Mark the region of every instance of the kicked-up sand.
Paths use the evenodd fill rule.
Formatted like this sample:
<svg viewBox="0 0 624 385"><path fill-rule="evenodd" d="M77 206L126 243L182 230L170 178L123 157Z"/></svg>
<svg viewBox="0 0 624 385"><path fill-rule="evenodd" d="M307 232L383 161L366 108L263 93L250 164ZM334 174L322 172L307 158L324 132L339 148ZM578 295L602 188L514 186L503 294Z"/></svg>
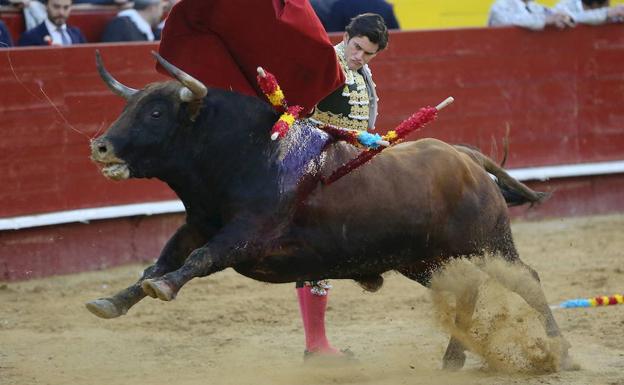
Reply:
<svg viewBox="0 0 624 385"><path fill-rule="evenodd" d="M523 384L624 385L624 305L584 309L553 310L556 319L571 347L570 354L578 370L557 372L557 342L546 337L538 315L517 295L504 288L497 280L508 279L512 283L530 279L521 271L495 262L479 267L459 262L436 282L440 290L430 291L396 273L385 274L386 285L377 293L365 293L355 282L334 280L327 317L328 333L335 346L352 350L359 361L341 366L326 362L303 363L304 338L293 284L272 285L253 281L229 270L188 283L171 303L146 298L124 316L111 320L98 319L83 307L86 301L112 294L135 281L145 266L133 265L107 270L14 283L0 283L0 384L5 385L166 385L223 385L428 384ZM538 271L547 300L551 304L578 297L624 294L624 215L513 223L512 229L522 260ZM441 371L441 360L454 327L451 321L455 304L451 291L477 279L480 288L474 320L463 333L470 350L464 369L456 372Z"/></svg>

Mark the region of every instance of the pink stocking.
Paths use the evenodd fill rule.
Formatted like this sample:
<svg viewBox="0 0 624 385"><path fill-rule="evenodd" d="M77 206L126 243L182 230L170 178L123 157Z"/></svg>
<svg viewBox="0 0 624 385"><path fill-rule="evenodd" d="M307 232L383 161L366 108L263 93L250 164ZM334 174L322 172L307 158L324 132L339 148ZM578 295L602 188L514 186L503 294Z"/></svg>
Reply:
<svg viewBox="0 0 624 385"><path fill-rule="evenodd" d="M328 295L321 296L313 294L309 285L296 289L297 291L302 319L305 333L306 343L306 351L325 354L340 354L340 351L331 346L326 336L325 327L325 312L327 305Z"/></svg>

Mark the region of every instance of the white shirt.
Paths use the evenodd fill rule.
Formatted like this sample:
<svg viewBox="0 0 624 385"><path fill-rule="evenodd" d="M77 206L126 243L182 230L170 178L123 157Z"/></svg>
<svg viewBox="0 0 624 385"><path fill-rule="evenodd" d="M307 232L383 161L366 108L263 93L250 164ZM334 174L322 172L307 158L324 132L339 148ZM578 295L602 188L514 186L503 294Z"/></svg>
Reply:
<svg viewBox="0 0 624 385"><path fill-rule="evenodd" d="M49 35L52 40L50 44L53 45L63 45L63 40L61 34L62 33L58 31L58 27L47 18L44 21L48 30ZM67 31L67 25L63 24L60 28L65 35L70 46L72 44L72 40Z"/></svg>
<svg viewBox="0 0 624 385"><path fill-rule="evenodd" d="M561 0L554 8L555 11L568 14L576 23L592 24L596 25L599 24L603 24L607 22L608 7L601 7L603 8L584 10L582 0Z"/></svg>
<svg viewBox="0 0 624 385"><path fill-rule="evenodd" d="M526 3L521 0L497 0L491 7L488 20L488 26L492 27L503 26L516 26L528 28L534 30L542 30L545 26L546 16L552 13L549 8L532 1Z"/></svg>

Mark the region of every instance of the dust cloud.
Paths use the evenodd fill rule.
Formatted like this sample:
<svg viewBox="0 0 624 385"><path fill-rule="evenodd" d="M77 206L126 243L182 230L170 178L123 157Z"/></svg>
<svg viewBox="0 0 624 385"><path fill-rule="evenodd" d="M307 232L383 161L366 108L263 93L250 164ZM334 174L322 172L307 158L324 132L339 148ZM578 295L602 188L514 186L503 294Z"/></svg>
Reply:
<svg viewBox="0 0 624 385"><path fill-rule="evenodd" d="M528 305L526 301L513 291L522 286L524 294L538 301L543 297L540 285L526 268L520 264L512 264L495 257L488 257L470 260L458 259L449 263L433 277L431 294L435 317L441 328L460 341L470 351L481 357L488 370L511 373L548 373L560 370L561 343L566 343L557 338L547 337L542 321L542 316ZM460 327L455 324L456 311L458 307L456 298L477 289L477 301L472 320ZM459 317L470 317L469 310L459 305Z"/></svg>

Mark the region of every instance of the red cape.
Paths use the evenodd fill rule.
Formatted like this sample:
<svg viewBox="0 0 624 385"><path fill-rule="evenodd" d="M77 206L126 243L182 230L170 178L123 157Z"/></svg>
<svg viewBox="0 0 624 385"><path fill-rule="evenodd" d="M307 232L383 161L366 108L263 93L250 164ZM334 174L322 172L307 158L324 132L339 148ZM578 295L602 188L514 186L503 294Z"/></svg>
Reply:
<svg viewBox="0 0 624 385"><path fill-rule="evenodd" d="M256 83L256 67L261 66L275 75L290 105L301 105L305 110L309 110L327 95L343 84L345 79L330 41L308 0L183 0L173 7L167 19L162 35L159 52L164 58L210 87L229 89L245 94L263 96Z"/></svg>

